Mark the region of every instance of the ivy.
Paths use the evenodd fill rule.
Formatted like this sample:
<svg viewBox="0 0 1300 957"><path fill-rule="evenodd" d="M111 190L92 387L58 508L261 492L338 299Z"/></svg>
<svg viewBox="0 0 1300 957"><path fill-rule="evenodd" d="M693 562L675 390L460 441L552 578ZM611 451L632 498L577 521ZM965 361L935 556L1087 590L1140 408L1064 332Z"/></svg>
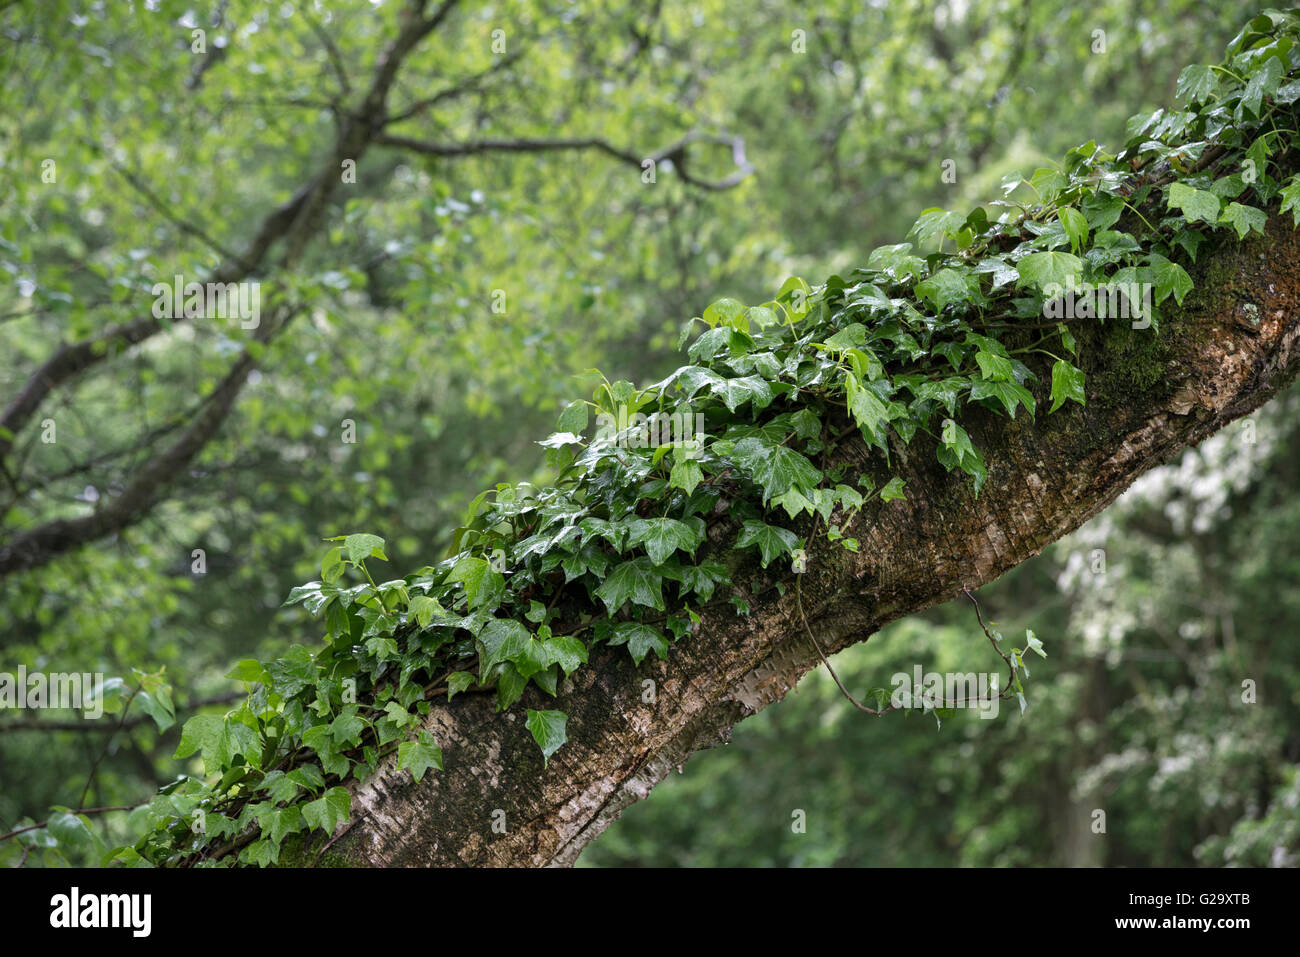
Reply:
<svg viewBox="0 0 1300 957"><path fill-rule="evenodd" d="M333 835L352 814L347 782L366 780L388 756L416 781L443 768L444 754L423 721L435 697L492 692L503 710L526 696L545 702L600 644L625 648L635 666L689 638L705 605L748 613L750 596L732 578L747 559L764 567L799 554L814 533L853 552L859 543L842 532L874 498L885 504L908 494L890 466L904 448L965 476L978 496L989 466L968 425L972 405L990 414L1034 418L1046 396L1049 415L1089 401L1071 322L1116 320L1091 311L1068 315L1055 308L1069 290L1142 282L1152 284L1153 327L1166 300L1181 303L1193 286L1187 268L1211 233L1237 240L1263 231L1269 203L1300 220L1300 177L1280 178L1295 148L1296 124L1289 105L1300 97L1297 15L1272 12L1253 19L1231 43L1221 66L1188 66L1177 84L1185 108L1132 117L1126 143L1114 154L1090 141L1070 151L1059 164L1006 180L1002 199L972 211L925 210L904 242L873 250L863 266L814 286L792 277L764 304L720 298L682 330L688 364L647 388L602 378L590 397L567 404L543 446L555 479L549 487L501 484L473 500L450 556L395 580L376 581L387 543L372 533L329 538L319 579L294 588L286 600L323 622L323 641L268 662L241 661L229 675L251 686L247 701L226 716L201 715L186 722L176 757L200 756L206 779L181 778L147 806L155 829L131 849L114 849L106 859L207 865L276 863L290 834ZM525 722L546 764L568 739L568 716L560 710L529 708ZM873 451L872 475L833 467L835 447L855 435ZM1023 705L1021 651L1011 649L1012 687ZM1050 386L1030 368L1051 362Z"/></svg>

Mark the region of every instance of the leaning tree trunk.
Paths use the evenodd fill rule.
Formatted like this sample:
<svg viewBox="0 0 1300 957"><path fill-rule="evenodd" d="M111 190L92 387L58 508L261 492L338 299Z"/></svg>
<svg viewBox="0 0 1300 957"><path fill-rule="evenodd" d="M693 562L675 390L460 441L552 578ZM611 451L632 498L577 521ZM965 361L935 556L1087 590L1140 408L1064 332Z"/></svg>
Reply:
<svg viewBox="0 0 1300 957"><path fill-rule="evenodd" d="M800 598L812 631L827 653L866 639L884 624L989 582L1100 512L1141 474L1262 404L1296 376L1300 312L1300 235L1274 214L1265 236L1243 243L1225 241L1204 252L1193 276L1198 285L1180 308L1168 308L1159 329L1133 330L1124 323L1094 323L1077 335L1088 386L1087 407L1072 405L1034 422L976 414L969 428L989 461L988 483L977 498L960 472L948 474L926 453L898 449L893 471L907 480L907 499L866 507L849 530L862 544L856 556L825 542L809 555ZM590 664L561 685L559 701L525 700L532 707L559 707L569 714L568 743L544 766L518 708L498 715L491 695L466 695L434 707L426 722L446 755L446 769L416 783L390 759L365 783L353 786L353 824L308 858L324 865L567 865L623 811L696 751L726 741L734 724L779 700L820 658L803 625L793 590L770 587L781 575L744 568L732 583L751 599L748 617L723 606L706 613L697 632L676 642L667 661L650 660L635 669L622 649L593 648ZM843 446L838 455L867 470L872 459L862 444Z"/></svg>

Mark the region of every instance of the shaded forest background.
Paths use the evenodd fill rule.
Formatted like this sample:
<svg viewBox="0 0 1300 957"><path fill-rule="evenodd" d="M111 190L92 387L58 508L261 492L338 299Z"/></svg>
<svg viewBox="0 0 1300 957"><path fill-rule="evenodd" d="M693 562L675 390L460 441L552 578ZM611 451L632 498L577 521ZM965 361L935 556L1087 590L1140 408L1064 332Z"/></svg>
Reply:
<svg viewBox="0 0 1300 957"><path fill-rule="evenodd" d="M1118 143L1129 115L1170 103L1183 64L1214 59L1254 6L1235 2L1045 2L851 3L721 3L575 4L534 2L459 8L403 71L402 102L423 105L394 133L458 143L594 137L645 156L693 132L741 137L753 172L730 190L701 187L735 171L732 150L697 143L644 183L641 169L594 150L483 149L442 157L377 146L361 160L327 232L315 238L288 280L305 313L269 346L219 433L140 521L34 569L0 577L0 666L129 675L165 667L181 718L240 687L224 676L235 661L317 639L302 609L279 607L291 587L316 575L324 536L366 530L385 536L394 570L442 558L469 499L497 481L546 480L541 438L565 402L592 389L591 369L644 382L672 371L679 325L721 295L762 302L791 274L816 277L852 267L877 245L899 241L923 207L966 209L995 195L1003 175L1042 166L1082 139ZM583 865L1294 865L1300 855L1300 591L1300 435L1293 392L1149 476L1097 520L980 593L985 613L1012 631L1032 627L1050 656L1034 665L1027 714L872 720L855 711L820 670L783 702L739 726L730 745L699 755L585 851ZM55 345L136 317L153 282L198 273L294 191L333 135L333 99L368 73L396 15L393 4L72 4L56 0L0 10L0 356L0 397L7 401ZM246 337L235 323L182 324L97 368L41 412L57 421L58 442L42 443L38 427L17 435L0 482L0 543L41 522L92 512L130 477L229 368ZM0 718L0 832L77 801L108 730L33 728L30 714ZM834 661L858 698L899 671L997 671L967 604L900 621ZM141 802L178 773L176 728L160 734L146 721L117 733L85 797L86 807ZM1257 702L1241 703L1241 680L1257 682ZM123 814L104 819L118 838L130 828ZM15 863L22 848L0 843L0 862ZM192 30L205 30L207 52L192 53Z"/></svg>

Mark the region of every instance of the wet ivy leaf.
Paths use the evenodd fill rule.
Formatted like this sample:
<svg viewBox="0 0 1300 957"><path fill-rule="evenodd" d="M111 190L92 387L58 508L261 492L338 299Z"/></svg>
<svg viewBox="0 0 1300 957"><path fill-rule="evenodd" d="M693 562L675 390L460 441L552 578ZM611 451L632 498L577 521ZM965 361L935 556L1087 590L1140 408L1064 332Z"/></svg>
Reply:
<svg viewBox="0 0 1300 957"><path fill-rule="evenodd" d="M421 730L416 740L401 742L398 746L397 770L408 770L417 783L421 780L426 770L431 767L443 771L443 761L441 749L434 744L434 740L428 731Z"/></svg>
<svg viewBox="0 0 1300 957"><path fill-rule="evenodd" d="M1065 401L1072 400L1082 405L1087 404L1084 389L1084 372L1064 360L1057 360L1053 365L1051 393L1052 403L1049 409L1049 413L1056 411Z"/></svg>
<svg viewBox="0 0 1300 957"><path fill-rule="evenodd" d="M544 766L548 765L549 759L567 740L567 716L564 712L556 710L537 711L528 708L526 721L526 725L543 754Z"/></svg>
<svg viewBox="0 0 1300 957"><path fill-rule="evenodd" d="M336 786L329 789L318 799L303 806L302 811L303 819L310 828L320 830L332 835L338 826L347 822L350 814L351 796L345 788Z"/></svg>
<svg viewBox="0 0 1300 957"><path fill-rule="evenodd" d="M745 548L758 545L762 558L762 565L765 569L772 560L784 554L791 554L799 542L799 538L789 530L757 521L751 520L744 523L736 541L736 548Z"/></svg>

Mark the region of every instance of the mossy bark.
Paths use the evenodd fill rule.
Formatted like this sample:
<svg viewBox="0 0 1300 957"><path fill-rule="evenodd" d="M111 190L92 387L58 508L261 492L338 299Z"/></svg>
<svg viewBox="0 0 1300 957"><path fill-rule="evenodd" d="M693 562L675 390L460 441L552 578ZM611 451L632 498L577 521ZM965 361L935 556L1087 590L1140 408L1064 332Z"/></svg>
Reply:
<svg viewBox="0 0 1300 957"><path fill-rule="evenodd" d="M800 591L808 623L828 653L867 638L882 625L991 581L1101 511L1143 472L1257 407L1296 376L1300 325L1300 237L1275 215L1265 236L1245 243L1222 242L1203 252L1193 275L1198 287L1179 308L1169 301L1158 332L1112 321L1075 323L1089 403L1046 415L1048 369L1040 366L1038 421L974 414L968 428L989 462L988 484L977 498L964 475L944 472L924 438L894 451L891 472L906 479L907 499L867 508L845 533L858 537L861 551L854 555L816 535ZM420 784L389 762L353 791L353 820L325 849L320 841L294 859L331 865L390 866L497 865L571 865L585 845L694 752L726 740L735 724L779 699L820 659L801 621L789 568L738 567L732 583L750 602L751 614L739 617L728 605L707 611L698 632L676 642L666 662L652 659L635 669L624 649L598 648L553 701L530 689L522 705L567 711L569 741L544 768L519 706L499 715L489 695L465 695L435 706L426 724L442 746L446 771L428 773ZM858 471L880 474L879 455L851 440L834 453ZM715 549L726 550L735 531L721 525L711 531Z"/></svg>

